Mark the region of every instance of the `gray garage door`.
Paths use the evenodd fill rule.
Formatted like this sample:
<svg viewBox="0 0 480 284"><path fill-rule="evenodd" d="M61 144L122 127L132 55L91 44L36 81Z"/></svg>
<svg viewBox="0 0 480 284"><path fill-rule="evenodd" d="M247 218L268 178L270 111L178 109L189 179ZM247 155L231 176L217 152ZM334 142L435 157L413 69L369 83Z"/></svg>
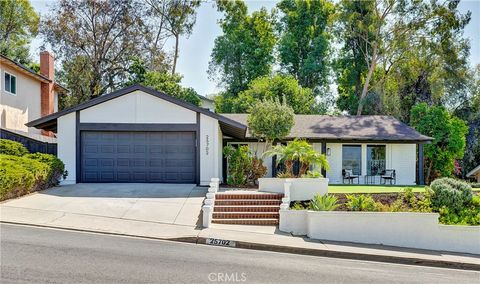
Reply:
<svg viewBox="0 0 480 284"><path fill-rule="evenodd" d="M82 132L81 151L81 176L82 182L142 182L175 183L195 183L196 164L195 159L195 132L98 132L88 131Z"/></svg>

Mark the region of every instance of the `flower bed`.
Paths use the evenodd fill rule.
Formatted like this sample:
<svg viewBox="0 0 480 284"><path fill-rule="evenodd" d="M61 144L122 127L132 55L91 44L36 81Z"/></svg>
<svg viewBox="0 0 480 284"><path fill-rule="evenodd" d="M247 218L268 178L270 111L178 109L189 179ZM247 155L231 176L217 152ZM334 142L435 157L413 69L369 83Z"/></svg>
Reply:
<svg viewBox="0 0 480 284"><path fill-rule="evenodd" d="M311 201L291 202L286 198L281 206L279 227L281 231L308 236L317 239L387 245L480 254L480 196L472 193L470 186L462 182L450 179L441 179L432 183L432 190L428 189L425 193L415 193L410 189L405 189L402 193L392 194L369 194L347 195L343 194L317 195ZM460 225L475 225L473 226L458 226Z"/></svg>

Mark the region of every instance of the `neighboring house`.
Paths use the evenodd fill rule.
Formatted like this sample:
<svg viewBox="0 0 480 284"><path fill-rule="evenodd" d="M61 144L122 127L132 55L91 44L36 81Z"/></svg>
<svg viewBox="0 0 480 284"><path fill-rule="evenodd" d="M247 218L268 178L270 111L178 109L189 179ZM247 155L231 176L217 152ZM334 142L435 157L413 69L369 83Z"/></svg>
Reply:
<svg viewBox="0 0 480 284"><path fill-rule="evenodd" d="M476 181L480 183L480 165L479 165L467 174L467 177L476 179Z"/></svg>
<svg viewBox="0 0 480 284"><path fill-rule="evenodd" d="M209 184L211 177L225 178L226 163L221 151L226 144L247 144L260 155L264 144L258 142L247 133L246 115L230 114L221 115L193 105L146 87L134 85L73 107L30 122L26 125L49 131L57 132L58 144L58 157L63 160L69 173L66 182L156 182ZM327 154L332 169L325 174L334 183L341 183L342 168L349 167L362 176L360 182L364 183L363 176L370 172L368 165L375 165L376 171L381 168L396 169L398 184L416 184L416 152L423 156L423 144L432 140L393 118L385 116L340 116L296 115L296 124L288 138L305 138L312 142L317 150ZM274 174L272 159L265 159L270 175ZM419 184L424 178L419 173ZM419 169L424 166L419 162Z"/></svg>
<svg viewBox="0 0 480 284"><path fill-rule="evenodd" d="M53 113L58 111L58 95L67 92L65 88L61 86L54 81L54 57L49 53L45 51L40 53L40 74L4 56L0 55L0 125L1 138L5 138L22 142L30 151L53 152L55 150L48 150L49 146L56 146L48 144L57 143L52 133L26 126L25 124L30 121Z"/></svg>
<svg viewBox="0 0 480 284"><path fill-rule="evenodd" d="M213 112L215 112L215 108L214 101L211 99L201 95L197 95L200 97L201 102L200 106L203 108L205 108Z"/></svg>

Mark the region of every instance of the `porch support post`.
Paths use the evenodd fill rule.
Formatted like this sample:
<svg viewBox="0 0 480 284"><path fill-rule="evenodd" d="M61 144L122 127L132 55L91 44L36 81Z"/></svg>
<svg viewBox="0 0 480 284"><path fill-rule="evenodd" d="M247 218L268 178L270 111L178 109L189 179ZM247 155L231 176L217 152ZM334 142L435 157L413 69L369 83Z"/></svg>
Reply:
<svg viewBox="0 0 480 284"><path fill-rule="evenodd" d="M325 155L326 155L327 147L327 146L326 142L322 142L321 149L321 153ZM326 169L324 168L322 168L321 171L322 176L325 177L326 177Z"/></svg>
<svg viewBox="0 0 480 284"><path fill-rule="evenodd" d="M425 184L424 175L424 157L423 144L418 144L418 175L419 181L418 179L419 185L423 185Z"/></svg>

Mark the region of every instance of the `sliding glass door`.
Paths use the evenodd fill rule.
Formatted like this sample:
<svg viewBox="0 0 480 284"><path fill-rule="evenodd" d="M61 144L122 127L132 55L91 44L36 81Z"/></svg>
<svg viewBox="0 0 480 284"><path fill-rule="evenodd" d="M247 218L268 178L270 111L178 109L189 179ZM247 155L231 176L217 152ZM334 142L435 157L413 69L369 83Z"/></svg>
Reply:
<svg viewBox="0 0 480 284"><path fill-rule="evenodd" d="M342 150L342 168L345 170L352 170L353 175L361 175L361 145L343 145Z"/></svg>
<svg viewBox="0 0 480 284"><path fill-rule="evenodd" d="M386 146L384 145L367 145L367 175L380 175L386 168Z"/></svg>

